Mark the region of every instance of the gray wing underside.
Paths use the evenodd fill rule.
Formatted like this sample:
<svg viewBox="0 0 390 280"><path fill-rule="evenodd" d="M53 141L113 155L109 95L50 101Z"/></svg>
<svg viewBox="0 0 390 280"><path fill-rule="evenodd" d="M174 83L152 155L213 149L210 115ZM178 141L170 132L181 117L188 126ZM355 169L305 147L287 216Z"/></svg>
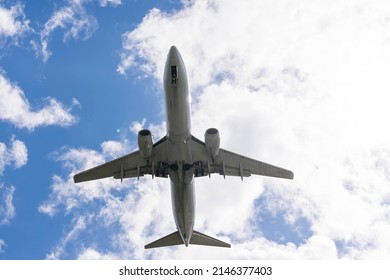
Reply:
<svg viewBox="0 0 390 280"><path fill-rule="evenodd" d="M294 173L289 170L243 156L220 148L217 157L211 158L208 153L204 142L192 136L190 141L190 145L193 163L194 173L195 177L205 176L215 173L225 176L231 176L248 177L253 174L288 179L293 179ZM74 176L75 183L111 177L116 179L131 178L149 175L167 178L169 165L167 162L167 138L165 137L153 145L153 152L150 159L146 159L141 156L139 150L98 166L79 173Z"/></svg>
<svg viewBox="0 0 390 280"><path fill-rule="evenodd" d="M210 158L204 142L192 136L191 141L191 148L195 169L195 176L205 176L213 173L217 173L224 176L238 176L242 178L251 176L252 174L273 177L289 179L293 179L294 175L292 171L266 163L249 158L223 149L219 149L219 153L214 159Z"/></svg>
<svg viewBox="0 0 390 280"><path fill-rule="evenodd" d="M150 159L146 159L142 157L139 151L134 152L106 163L79 173L74 176L74 182L76 183L110 177L117 179L130 178L143 176L149 174L153 176L155 175L159 177L167 177L166 167L163 163L166 155L166 136L153 145L153 153Z"/></svg>

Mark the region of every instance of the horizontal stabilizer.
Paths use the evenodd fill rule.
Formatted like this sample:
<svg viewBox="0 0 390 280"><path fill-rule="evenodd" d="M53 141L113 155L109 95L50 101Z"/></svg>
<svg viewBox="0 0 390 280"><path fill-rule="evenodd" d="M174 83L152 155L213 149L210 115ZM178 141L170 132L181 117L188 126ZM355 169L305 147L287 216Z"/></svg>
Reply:
<svg viewBox="0 0 390 280"><path fill-rule="evenodd" d="M229 248L232 246L231 245L215 238L206 235L196 231L193 231L189 244L198 245L208 246L223 247ZM183 245L184 243L180 235L179 231L175 231L177 232L172 233L153 242L146 245L145 246L144 248L147 249L162 247L179 245Z"/></svg>
<svg viewBox="0 0 390 280"><path fill-rule="evenodd" d="M162 247L169 246L179 245L184 244L182 239L179 233L179 231L177 231L173 233L159 239L153 242L146 245L145 246L144 248L147 249Z"/></svg>
<svg viewBox="0 0 390 280"><path fill-rule="evenodd" d="M224 247L229 248L232 246L229 244L212 237L206 235L201 233L194 230L192 236L190 240L190 244L201 245L207 246Z"/></svg>

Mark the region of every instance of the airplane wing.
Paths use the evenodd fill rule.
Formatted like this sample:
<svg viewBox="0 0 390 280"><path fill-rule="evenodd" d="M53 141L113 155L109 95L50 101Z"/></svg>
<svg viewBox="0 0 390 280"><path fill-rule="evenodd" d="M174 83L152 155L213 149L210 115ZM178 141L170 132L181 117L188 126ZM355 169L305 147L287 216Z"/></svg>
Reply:
<svg viewBox="0 0 390 280"><path fill-rule="evenodd" d="M113 177L116 179L138 177L148 174L159 177L167 177L168 175L167 165L164 160L166 157L166 137L163 137L162 139L153 145L153 152L151 158L148 160L142 157L139 151L137 151L98 166L79 173L74 176L74 182L76 183L109 177Z"/></svg>
<svg viewBox="0 0 390 280"><path fill-rule="evenodd" d="M233 176L248 177L253 174L288 179L293 179L294 175L292 171L259 161L219 148L219 154L213 159L209 156L204 142L192 136L191 141L191 149L195 170L195 177L204 176L209 175L213 173L217 173L224 176Z"/></svg>

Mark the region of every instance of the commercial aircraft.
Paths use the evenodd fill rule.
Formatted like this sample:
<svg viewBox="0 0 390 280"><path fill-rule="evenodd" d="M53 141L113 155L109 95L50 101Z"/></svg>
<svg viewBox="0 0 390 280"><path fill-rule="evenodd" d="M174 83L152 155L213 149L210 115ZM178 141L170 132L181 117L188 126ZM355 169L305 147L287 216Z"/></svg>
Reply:
<svg viewBox="0 0 390 280"><path fill-rule="evenodd" d="M173 215L178 230L145 246L146 249L183 244L187 246L191 244L222 247L230 247L230 244L204 234L194 230L195 214L194 178L205 176L215 173L225 176L231 176L248 177L253 174L289 179L293 179L294 175L291 171L249 158L220 148L220 137L217 128L206 129L204 142L196 138L191 134L190 99L186 69L182 58L177 48L172 45L167 56L163 78L167 119L167 135L153 144L151 131L144 129L138 132L138 142L139 150L101 165L74 175L74 183L110 177L117 179L131 178L149 175L156 177L170 178Z"/></svg>

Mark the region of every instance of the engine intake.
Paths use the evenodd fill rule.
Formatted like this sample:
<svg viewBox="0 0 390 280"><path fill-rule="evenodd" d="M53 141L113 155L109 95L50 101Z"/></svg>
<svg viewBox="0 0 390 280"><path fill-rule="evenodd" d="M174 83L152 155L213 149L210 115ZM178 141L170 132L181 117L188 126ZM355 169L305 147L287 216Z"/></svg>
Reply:
<svg viewBox="0 0 390 280"><path fill-rule="evenodd" d="M138 144L140 153L142 157L148 159L152 154L153 145L151 133L149 130L145 129L142 130L138 132Z"/></svg>
<svg viewBox="0 0 390 280"><path fill-rule="evenodd" d="M213 158L214 159L218 154L219 153L220 141L219 131L215 128L210 128L206 130L205 135L205 144L208 152L212 159Z"/></svg>

